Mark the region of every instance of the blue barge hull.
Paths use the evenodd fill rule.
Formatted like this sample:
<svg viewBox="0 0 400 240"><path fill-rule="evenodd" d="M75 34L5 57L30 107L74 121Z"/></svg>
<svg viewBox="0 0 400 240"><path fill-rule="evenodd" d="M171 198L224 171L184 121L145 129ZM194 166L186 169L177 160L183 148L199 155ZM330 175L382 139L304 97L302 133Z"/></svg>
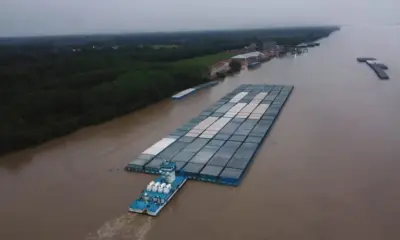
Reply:
<svg viewBox="0 0 400 240"><path fill-rule="evenodd" d="M222 98L215 104L202 112L197 116L147 149L133 161L126 166L126 171L142 172L152 174L158 174L160 165L163 160L169 160L176 163L176 174L185 178L226 185L238 186L255 156L257 151L265 139L279 115L292 91L293 86L273 85L254 85L244 84Z"/></svg>

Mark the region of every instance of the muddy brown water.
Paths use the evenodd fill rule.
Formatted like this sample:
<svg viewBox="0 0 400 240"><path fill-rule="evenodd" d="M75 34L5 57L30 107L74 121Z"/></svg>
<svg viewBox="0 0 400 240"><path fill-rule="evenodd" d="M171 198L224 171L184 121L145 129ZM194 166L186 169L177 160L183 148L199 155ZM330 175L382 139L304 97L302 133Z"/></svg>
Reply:
<svg viewBox="0 0 400 240"><path fill-rule="evenodd" d="M217 86L197 93L180 101L166 100L136 112L101 125L86 128L33 149L25 150L3 157L0 162L0 239L12 240L139 239L218 239L329 240L360 239L367 240L400 240L400 68L398 64L400 33L400 27L347 27L320 42L322 47L312 49L305 55L272 61L253 71L246 71L237 76L225 80ZM295 88L269 136L260 149L242 184L236 188L190 181L157 218L127 213L128 205L154 176L124 172L123 167L146 148L194 116L242 83L293 84ZM374 56L387 64L391 81L380 81L368 66L355 62L357 56Z"/></svg>

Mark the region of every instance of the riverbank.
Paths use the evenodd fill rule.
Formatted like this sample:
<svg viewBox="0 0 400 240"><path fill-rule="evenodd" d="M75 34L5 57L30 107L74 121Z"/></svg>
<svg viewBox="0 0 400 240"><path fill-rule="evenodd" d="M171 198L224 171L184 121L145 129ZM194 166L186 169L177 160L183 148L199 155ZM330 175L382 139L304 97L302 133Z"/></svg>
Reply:
<svg viewBox="0 0 400 240"><path fill-rule="evenodd" d="M204 74L208 71L203 65L213 62L218 56L211 55L200 59L190 60L172 64L150 64L150 66L136 66L134 70L123 69L111 76L112 80L101 82L93 77L94 83L88 82L86 77L79 77L76 82L77 86L69 81L67 86L49 86L31 91L25 96L20 96L13 101L2 111L6 113L1 124L0 153L3 153L42 143L50 139L70 133L82 127L103 122L117 116L128 113L171 96L177 92L209 81Z"/></svg>
<svg viewBox="0 0 400 240"><path fill-rule="evenodd" d="M217 62L228 59L235 54L226 50L242 49L249 45L255 45L246 36L253 34L260 37L270 34L268 30L244 31L230 33L227 37L226 32L200 35L204 37L200 42L198 33L168 35L168 41L162 36L123 37L117 46L118 40L100 42L86 42L83 38L81 45L75 47L72 43L56 47L45 42L41 45L16 45L12 47L0 48L0 65L2 70L0 74L0 110L4 116L0 124L0 154L40 144L54 138L68 134L82 127L100 123L152 104L169 97L175 93L210 80L210 67ZM304 28L296 32L296 36L286 35L278 40L284 42L295 42L310 38L308 34L315 33L311 38L325 37L337 28ZM143 44L143 38L153 44ZM283 33L288 34L289 29L283 29Z"/></svg>

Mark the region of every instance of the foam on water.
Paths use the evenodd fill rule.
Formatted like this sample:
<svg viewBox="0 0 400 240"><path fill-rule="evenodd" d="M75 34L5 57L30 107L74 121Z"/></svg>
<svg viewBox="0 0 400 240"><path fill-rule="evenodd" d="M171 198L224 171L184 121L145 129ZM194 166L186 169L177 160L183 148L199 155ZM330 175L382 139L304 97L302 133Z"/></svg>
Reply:
<svg viewBox="0 0 400 240"><path fill-rule="evenodd" d="M120 216L116 218L106 222L95 232L91 233L87 236L86 240L121 240L128 239L145 240L148 232L151 228L152 224L152 217L147 217L136 214L128 213Z"/></svg>

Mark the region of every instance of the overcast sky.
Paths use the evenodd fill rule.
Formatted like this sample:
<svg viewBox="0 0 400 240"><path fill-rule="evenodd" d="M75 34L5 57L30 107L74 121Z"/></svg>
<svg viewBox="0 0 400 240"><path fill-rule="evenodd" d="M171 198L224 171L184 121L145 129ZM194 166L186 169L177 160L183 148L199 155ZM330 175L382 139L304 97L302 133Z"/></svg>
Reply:
<svg viewBox="0 0 400 240"><path fill-rule="evenodd" d="M52 35L57 34L129 32L187 30L233 28L275 26L343 24L393 24L400 23L400 0L261 0L123 0L0 0L0 36Z"/></svg>

